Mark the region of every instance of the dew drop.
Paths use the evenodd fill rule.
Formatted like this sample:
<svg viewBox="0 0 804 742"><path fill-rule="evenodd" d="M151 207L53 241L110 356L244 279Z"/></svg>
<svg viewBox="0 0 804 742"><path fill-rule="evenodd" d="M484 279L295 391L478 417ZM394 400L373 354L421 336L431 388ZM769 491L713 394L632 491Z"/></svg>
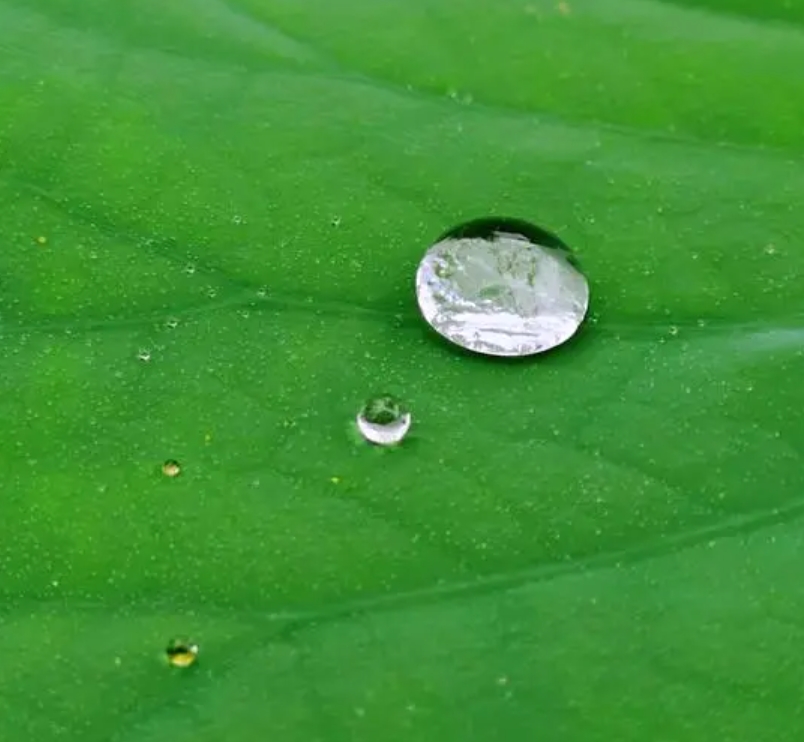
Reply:
<svg viewBox="0 0 804 742"><path fill-rule="evenodd" d="M410 414L397 398L391 395L385 394L370 398L359 412L356 419L357 426L362 436L368 441L375 444L386 446L399 444L407 434L410 428L412 419Z"/></svg>
<svg viewBox="0 0 804 742"><path fill-rule="evenodd" d="M183 268L184 272L188 275L192 275L196 273L196 268L195 264L191 263L189 263Z"/></svg>
<svg viewBox="0 0 804 742"><path fill-rule="evenodd" d="M176 329L179 324L179 320L174 317L170 317L165 322L165 327L168 329Z"/></svg>
<svg viewBox="0 0 804 742"><path fill-rule="evenodd" d="M145 363L149 363L152 357L151 351L147 349L140 349L137 354L137 359Z"/></svg>
<svg viewBox="0 0 804 742"><path fill-rule="evenodd" d="M198 645L182 640L175 639L170 641L166 649L166 656L170 665L180 668L186 668L192 666L196 661L199 650Z"/></svg>
<svg viewBox="0 0 804 742"><path fill-rule="evenodd" d="M417 299L423 316L436 332L456 345L477 353L495 356L527 356L547 351L566 342L574 335L586 316L589 302L589 290L587 280L577 267L574 256L558 237L536 226L520 220L489 218L465 223L449 231L428 249L420 263L416 278Z"/></svg>
<svg viewBox="0 0 804 742"><path fill-rule="evenodd" d="M170 459L164 462L162 466L162 471L164 475L168 477L173 478L177 477L181 472L181 467L178 461Z"/></svg>

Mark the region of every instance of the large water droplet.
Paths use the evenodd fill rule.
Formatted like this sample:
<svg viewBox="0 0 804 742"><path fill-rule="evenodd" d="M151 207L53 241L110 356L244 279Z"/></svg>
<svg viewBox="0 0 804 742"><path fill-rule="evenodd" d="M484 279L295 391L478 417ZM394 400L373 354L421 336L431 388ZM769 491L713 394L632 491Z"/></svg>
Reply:
<svg viewBox="0 0 804 742"><path fill-rule="evenodd" d="M359 430L363 437L370 442L379 445L394 445L400 443L409 431L412 420L411 415L398 399L391 395L385 394L370 398L357 415L356 422Z"/></svg>
<svg viewBox="0 0 804 742"><path fill-rule="evenodd" d="M175 639L170 641L166 649L166 656L169 663L174 667L185 668L194 664L197 658L199 649L197 645L183 640Z"/></svg>
<svg viewBox="0 0 804 742"><path fill-rule="evenodd" d="M576 266L570 250L555 235L524 221L509 219L480 219L454 228L441 237L426 253L419 266L416 278L417 299L424 318L441 335L459 346L478 353L497 356L525 356L547 351L565 342L577 331L588 310L589 291L586 279Z"/></svg>

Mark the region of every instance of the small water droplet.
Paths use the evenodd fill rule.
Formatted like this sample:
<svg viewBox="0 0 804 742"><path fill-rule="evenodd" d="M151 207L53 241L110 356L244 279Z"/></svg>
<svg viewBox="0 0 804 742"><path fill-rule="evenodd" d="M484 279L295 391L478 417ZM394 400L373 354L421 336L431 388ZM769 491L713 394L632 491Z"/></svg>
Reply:
<svg viewBox="0 0 804 742"><path fill-rule="evenodd" d="M341 217L336 215L336 216L332 217L331 221L331 225L334 227L338 227L341 225L342 219Z"/></svg>
<svg viewBox="0 0 804 742"><path fill-rule="evenodd" d="M197 645L183 640L173 639L168 645L166 649L166 656L170 665L181 668L187 668L194 664L197 658L199 650Z"/></svg>
<svg viewBox="0 0 804 742"><path fill-rule="evenodd" d="M162 466L162 471L164 475L168 477L173 478L177 477L181 472L181 467L178 461L172 459L168 459Z"/></svg>
<svg viewBox="0 0 804 742"><path fill-rule="evenodd" d="M232 223L236 225L242 225L244 222L243 217L239 215L234 215L232 218Z"/></svg>
<svg viewBox="0 0 804 742"><path fill-rule="evenodd" d="M564 343L575 334L587 313L589 300L588 284L569 248L556 236L536 226L520 220L489 218L472 221L449 230L428 250L420 263L416 278L417 298L422 315L435 331L457 345L478 353L496 356L524 356L544 352Z"/></svg>
<svg viewBox="0 0 804 742"><path fill-rule="evenodd" d="M151 351L147 349L140 349L137 354L137 359L141 361L146 363L151 361L152 356Z"/></svg>
<svg viewBox="0 0 804 742"><path fill-rule="evenodd" d="M187 275L191 275L195 274L196 270L196 266L192 263L187 263L189 264L186 264L183 270Z"/></svg>
<svg viewBox="0 0 804 742"><path fill-rule="evenodd" d="M777 249L775 245L771 243L765 246L764 251L767 255L774 255L777 253Z"/></svg>
<svg viewBox="0 0 804 742"><path fill-rule="evenodd" d="M669 331L670 335L675 336L679 335L679 330L678 326L673 325L669 327Z"/></svg>
<svg viewBox="0 0 804 742"><path fill-rule="evenodd" d="M168 329L176 329L179 324L179 319L171 317L165 321L165 327Z"/></svg>
<svg viewBox="0 0 804 742"><path fill-rule="evenodd" d="M369 442L383 446L399 444L407 434L410 428L412 420L411 415L398 399L392 395L384 394L369 399L357 415L356 422L361 435Z"/></svg>
<svg viewBox="0 0 804 742"><path fill-rule="evenodd" d="M213 287L209 287L206 289L206 293L209 298L216 298L217 294L217 289Z"/></svg>
<svg viewBox="0 0 804 742"><path fill-rule="evenodd" d="M36 238L37 245L38 243L41 247L42 246L46 245L48 241L46 237L41 235Z"/></svg>
<svg viewBox="0 0 804 742"><path fill-rule="evenodd" d="M263 299L267 297L268 293L268 291L266 287L260 287L257 291L256 293L258 298Z"/></svg>

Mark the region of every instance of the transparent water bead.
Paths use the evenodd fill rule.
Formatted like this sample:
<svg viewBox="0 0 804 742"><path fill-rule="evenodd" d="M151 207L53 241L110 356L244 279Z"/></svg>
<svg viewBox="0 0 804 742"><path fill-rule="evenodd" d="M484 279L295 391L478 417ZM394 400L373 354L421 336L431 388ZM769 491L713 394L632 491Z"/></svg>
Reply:
<svg viewBox="0 0 804 742"><path fill-rule="evenodd" d="M407 434L410 428L412 419L410 414L397 398L392 395L385 394L374 397L366 402L358 414L356 420L357 426L362 436L370 442L379 445L395 445L401 442Z"/></svg>
<svg viewBox="0 0 804 742"><path fill-rule="evenodd" d="M569 249L555 235L527 222L511 219L481 219L461 225L445 234L427 251L418 268L416 279L417 300L423 316L436 332L455 344L474 352L495 356L526 356L547 351L565 342L576 333L588 310L589 290L586 278L577 268Z"/></svg>

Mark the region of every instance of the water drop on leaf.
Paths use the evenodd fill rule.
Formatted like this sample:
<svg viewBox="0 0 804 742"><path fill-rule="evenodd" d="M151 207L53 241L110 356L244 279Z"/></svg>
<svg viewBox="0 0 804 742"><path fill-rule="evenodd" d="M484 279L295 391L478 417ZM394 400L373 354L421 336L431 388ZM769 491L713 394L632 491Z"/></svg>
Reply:
<svg viewBox="0 0 804 742"><path fill-rule="evenodd" d="M166 649L166 656L170 665L180 668L186 668L191 666L196 662L199 649L197 645L183 640L173 639L168 645Z"/></svg>
<svg viewBox="0 0 804 742"><path fill-rule="evenodd" d="M411 415L395 396L387 394L383 394L369 399L357 415L356 422L361 435L368 441L375 444L387 446L399 444L407 434L410 428L412 420Z"/></svg>
<svg viewBox="0 0 804 742"><path fill-rule="evenodd" d="M177 477L181 472L181 467L178 461L170 459L164 462L162 466L162 471L164 475L168 477L173 478Z"/></svg>
<svg viewBox="0 0 804 742"><path fill-rule="evenodd" d="M544 352L564 343L575 334L587 313L589 300L588 284L569 248L554 235L536 226L520 220L489 218L460 225L442 236L426 253L419 266L416 278L417 298L422 315L435 331L454 344L477 353L495 356L525 356Z"/></svg>

